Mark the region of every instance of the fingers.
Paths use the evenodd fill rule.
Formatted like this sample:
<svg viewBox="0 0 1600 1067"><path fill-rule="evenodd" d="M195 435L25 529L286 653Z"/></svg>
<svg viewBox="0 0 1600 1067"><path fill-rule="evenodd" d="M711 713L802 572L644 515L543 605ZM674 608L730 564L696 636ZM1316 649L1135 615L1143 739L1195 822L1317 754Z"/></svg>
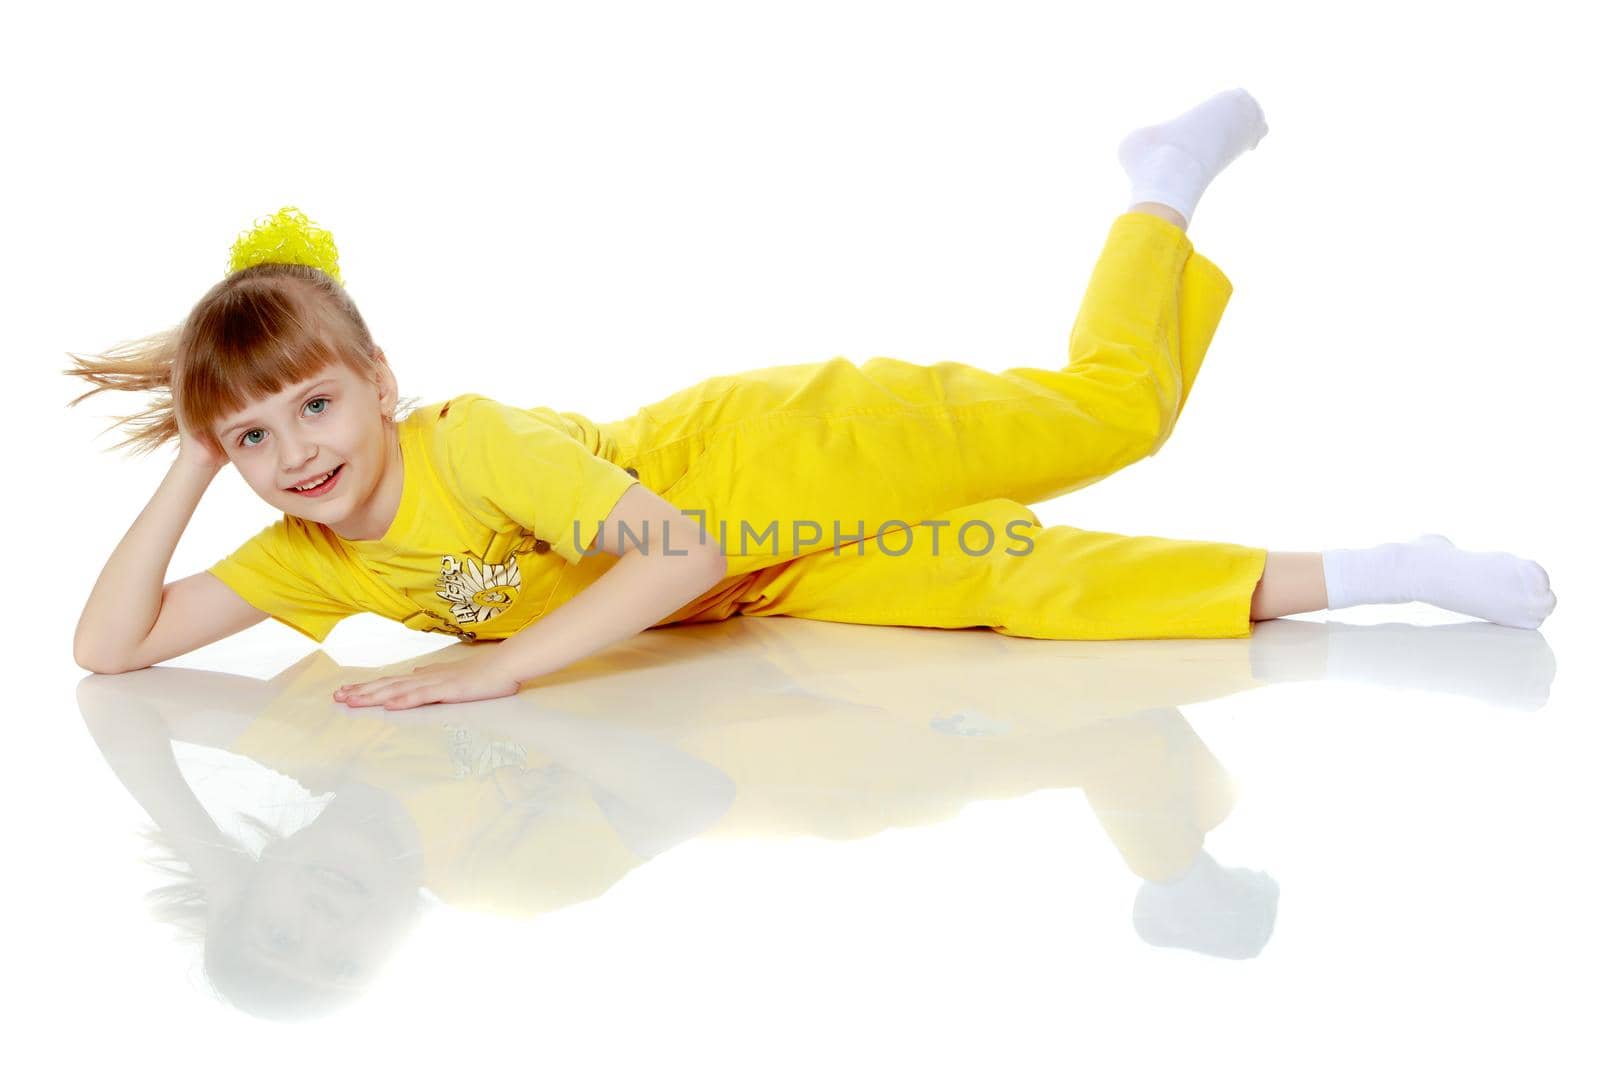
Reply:
<svg viewBox="0 0 1600 1067"><path fill-rule="evenodd" d="M433 688L433 683L422 683L416 677L397 676L378 679L367 683L343 686L333 694L336 700L341 700L350 706L368 706L380 703L387 708L397 704L401 707L410 707L420 703L432 702L432 696L425 700L415 699L421 694ZM400 703L409 699L412 703Z"/></svg>
<svg viewBox="0 0 1600 1067"><path fill-rule="evenodd" d="M397 686L416 681L415 676L387 676L364 683L350 684L341 687L334 692L336 696L342 694L347 698L357 697L370 698L386 690Z"/></svg>
<svg viewBox="0 0 1600 1067"><path fill-rule="evenodd" d="M393 693L380 698L385 710L401 710L439 701L443 698L434 692L434 686L418 686L406 691Z"/></svg>
<svg viewBox="0 0 1600 1067"><path fill-rule="evenodd" d="M429 663L412 668L413 674L404 676L388 676L363 683L344 684L334 691L334 699L353 705L363 705L384 702L393 698L395 687L418 682L417 674L448 670L454 665L450 663Z"/></svg>

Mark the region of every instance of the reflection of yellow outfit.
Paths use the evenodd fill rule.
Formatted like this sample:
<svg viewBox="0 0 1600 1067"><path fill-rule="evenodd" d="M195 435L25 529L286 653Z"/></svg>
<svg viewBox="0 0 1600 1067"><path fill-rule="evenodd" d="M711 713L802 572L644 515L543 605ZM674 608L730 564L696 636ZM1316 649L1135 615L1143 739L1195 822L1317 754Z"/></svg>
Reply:
<svg viewBox="0 0 1600 1067"><path fill-rule="evenodd" d="M313 794L335 792L352 779L381 789L400 801L414 822L421 849L423 883L442 901L466 910L529 916L595 898L649 857L632 851L617 824L616 802L581 775L557 763L536 748L476 726L471 718L421 721L348 715L326 695L350 672L318 650L275 679L280 688L229 749L295 779ZM403 670L411 661L388 668Z"/></svg>
<svg viewBox="0 0 1600 1067"><path fill-rule="evenodd" d="M784 366L710 379L599 430L648 485L685 512L696 512L730 558L728 579L663 622L700 622L742 614L953 628L985 626L1016 636L1085 639L1249 636L1249 603L1265 565L1265 548L1040 526L1026 505L1082 488L1160 449L1173 431L1232 290L1231 282L1177 227L1152 215L1130 212L1115 218L1069 339L1069 363L1061 370L1020 368L994 373L951 361L925 366L888 358ZM576 594L581 584L567 581L551 604Z"/></svg>
<svg viewBox="0 0 1600 1067"><path fill-rule="evenodd" d="M805 836L841 842L948 821L973 802L1011 800L1046 790L1078 790L1129 868L1141 878L1166 881L1186 872L1236 802L1232 779L1174 706L1218 699L1258 687L1247 642L1068 643L1007 641L999 636L752 622L740 627L690 627L606 652L618 669L569 672L562 684L505 701L450 706L421 716L352 713L327 696L337 682L406 674L421 662L465 662L448 652L370 668L344 668L317 650L266 683L271 694L228 748L294 779L314 795L340 791L351 780L376 787L400 801L414 824L425 885L444 902L465 910L529 917L596 898L663 850L693 837L718 842ZM659 773L629 774L646 754Z"/></svg>
<svg viewBox="0 0 1600 1067"><path fill-rule="evenodd" d="M400 510L384 538L349 542L318 523L286 515L210 569L247 600L319 642L343 616L365 611L466 639L504 639L576 595L618 561L592 544L597 529L635 478L702 523L729 558L728 575L717 586L654 625L715 621L739 614L948 628L987 626L1007 635L1069 639L1249 636L1249 604L1265 564L1265 548L1041 526L1027 506L1084 487L1160 449L1174 428L1233 287L1174 224L1133 211L1115 219L1069 338L1068 364L1060 370L1020 368L994 373L953 361L925 365L879 357L858 366L844 357L710 378L618 421L597 424L576 413L514 408L471 393L412 413L399 427L406 474ZM630 532L650 551L684 551L649 530ZM609 546L627 542L614 527L600 530Z"/></svg>

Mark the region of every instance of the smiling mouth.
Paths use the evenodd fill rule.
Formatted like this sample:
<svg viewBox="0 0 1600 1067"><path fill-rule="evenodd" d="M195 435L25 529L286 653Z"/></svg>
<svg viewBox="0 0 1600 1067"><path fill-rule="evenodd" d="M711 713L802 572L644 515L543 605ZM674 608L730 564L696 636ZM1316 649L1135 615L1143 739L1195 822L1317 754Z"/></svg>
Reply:
<svg viewBox="0 0 1600 1067"><path fill-rule="evenodd" d="M324 475L321 481L304 488L296 486L288 487L288 491L308 495L319 495L329 489L337 479L344 465L340 464Z"/></svg>

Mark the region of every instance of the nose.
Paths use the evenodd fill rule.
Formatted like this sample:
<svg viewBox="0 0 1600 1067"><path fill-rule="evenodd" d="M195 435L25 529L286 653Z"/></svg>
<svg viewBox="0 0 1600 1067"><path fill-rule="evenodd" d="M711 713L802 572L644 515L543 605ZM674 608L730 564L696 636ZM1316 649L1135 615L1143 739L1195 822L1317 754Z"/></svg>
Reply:
<svg viewBox="0 0 1600 1067"><path fill-rule="evenodd" d="M281 457L284 474L288 475L317 473L310 468L318 453L316 446L310 441L297 437L292 436L283 438Z"/></svg>

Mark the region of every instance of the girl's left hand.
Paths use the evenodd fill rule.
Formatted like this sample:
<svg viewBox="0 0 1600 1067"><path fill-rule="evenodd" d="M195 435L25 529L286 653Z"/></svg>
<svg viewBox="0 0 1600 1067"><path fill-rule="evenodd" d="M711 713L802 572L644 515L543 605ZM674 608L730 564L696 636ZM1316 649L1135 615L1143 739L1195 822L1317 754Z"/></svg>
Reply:
<svg viewBox="0 0 1600 1067"><path fill-rule="evenodd" d="M519 690L519 681L495 670L489 663L433 663L418 667L408 676L390 676L363 683L344 686L335 691L334 698L352 707L381 705L387 710L398 710L426 704L467 702L515 695Z"/></svg>

